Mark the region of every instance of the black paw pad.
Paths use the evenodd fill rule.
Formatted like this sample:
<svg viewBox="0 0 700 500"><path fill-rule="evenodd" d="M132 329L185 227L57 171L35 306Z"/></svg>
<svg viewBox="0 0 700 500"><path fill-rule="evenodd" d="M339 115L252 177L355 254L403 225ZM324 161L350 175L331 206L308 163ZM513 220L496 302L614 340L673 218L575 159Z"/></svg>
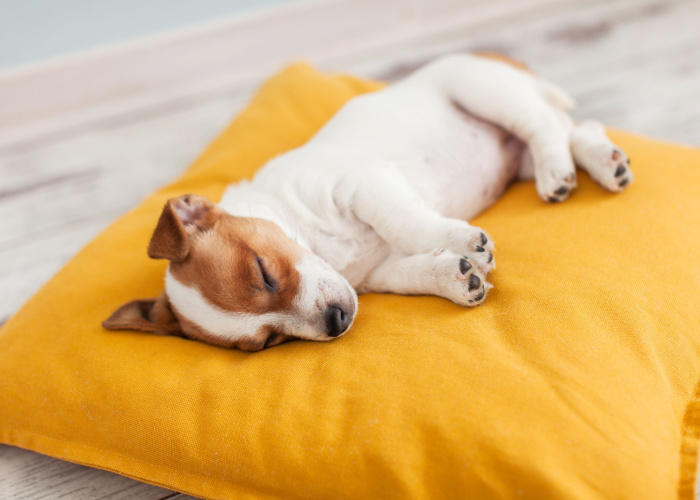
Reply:
<svg viewBox="0 0 700 500"><path fill-rule="evenodd" d="M473 274L469 279L469 290L472 291L476 289L481 285L481 281L479 277Z"/></svg>
<svg viewBox="0 0 700 500"><path fill-rule="evenodd" d="M486 250L481 246L476 246L475 250L478 252L483 252Z"/></svg>
<svg viewBox="0 0 700 500"><path fill-rule="evenodd" d="M565 186L561 186L561 187L554 191L554 194L561 196L562 196L568 193L569 189Z"/></svg>
<svg viewBox="0 0 700 500"><path fill-rule="evenodd" d="M472 267L472 265L468 262L466 258L462 258L459 263L459 267L460 271L463 275L467 273Z"/></svg>
<svg viewBox="0 0 700 500"><path fill-rule="evenodd" d="M550 203L557 203L561 201L559 198L553 196L551 196L547 198Z"/></svg>
<svg viewBox="0 0 700 500"><path fill-rule="evenodd" d="M489 259L488 257L487 263L491 263L493 260L493 253L491 252L489 252Z"/></svg>
<svg viewBox="0 0 700 500"><path fill-rule="evenodd" d="M623 175L626 171L626 169L623 165L619 165L616 170L614 175L615 177L619 177Z"/></svg>
<svg viewBox="0 0 700 500"><path fill-rule="evenodd" d="M482 232L480 235L482 245L486 245L488 241L488 240L485 234Z"/></svg>
<svg viewBox="0 0 700 500"><path fill-rule="evenodd" d="M477 301L479 301L483 299L485 295L485 289L483 286L482 289L480 293L472 300Z"/></svg>
<svg viewBox="0 0 700 500"><path fill-rule="evenodd" d="M629 179L627 178L625 178L618 183L619 187L624 187L629 183Z"/></svg>

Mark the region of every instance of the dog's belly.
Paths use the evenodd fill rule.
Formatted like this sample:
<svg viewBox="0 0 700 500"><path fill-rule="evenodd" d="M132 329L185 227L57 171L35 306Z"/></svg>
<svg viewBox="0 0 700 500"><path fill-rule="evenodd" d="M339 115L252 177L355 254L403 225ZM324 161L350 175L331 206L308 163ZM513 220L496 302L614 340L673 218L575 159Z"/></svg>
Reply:
<svg viewBox="0 0 700 500"><path fill-rule="evenodd" d="M340 142L371 157L382 158L396 165L425 201L433 208L445 216L466 219L470 219L494 203L517 174L526 145L499 127L479 119L454 105L439 92L430 92L425 89L401 88L397 85L382 92L357 98L344 107L313 140Z"/></svg>
<svg viewBox="0 0 700 500"><path fill-rule="evenodd" d="M469 220L492 205L502 194L509 183L516 177L525 145L502 129L459 110L445 115L442 130L431 131L427 140L420 149L422 156L418 161L402 163L402 172L427 203L444 216Z"/></svg>

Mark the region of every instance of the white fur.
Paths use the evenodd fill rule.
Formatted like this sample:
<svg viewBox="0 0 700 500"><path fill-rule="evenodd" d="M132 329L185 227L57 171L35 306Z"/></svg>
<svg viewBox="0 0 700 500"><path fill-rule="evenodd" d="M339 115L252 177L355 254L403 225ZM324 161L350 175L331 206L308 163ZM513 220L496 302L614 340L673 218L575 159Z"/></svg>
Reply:
<svg viewBox="0 0 700 500"><path fill-rule="evenodd" d="M564 91L532 75L499 62L468 55L453 55L437 60L396 85L351 100L305 145L271 160L251 181L229 187L219 205L233 215L265 218L278 224L288 236L321 258L300 268L306 282L300 301L305 311L320 299L327 305L335 291L321 290L320 283L340 283L338 273L357 290L441 295L463 305L479 305L489 287L485 277L493 267L493 244L482 230L465 222L494 203L513 179L535 177L539 195L546 200L562 201L575 186L571 136L575 135L574 156L581 167L585 168L608 189L619 190L614 164L603 161L617 148L601 132L579 133L565 112L574 102ZM472 274L478 277L485 293L465 286ZM470 269L462 274L459 262L466 257ZM597 146L595 155L588 150Z"/></svg>
<svg viewBox="0 0 700 500"><path fill-rule="evenodd" d="M624 187L619 186L619 178L614 177L616 169L620 164L628 166L629 162L624 152L613 144L606 135L603 125L593 120L585 120L574 128L571 135L571 147L572 153L577 163L587 170L591 177L607 189L614 192L622 191ZM631 171L627 168L626 177L630 183L634 177ZM614 156L610 151L619 153Z"/></svg>
<svg viewBox="0 0 700 500"><path fill-rule="evenodd" d="M301 277L300 289L293 303L292 307L298 316L305 318L307 323L314 324L317 317L322 317L330 305L341 305L347 310L349 314L353 315L357 309L357 297L349 283L342 276L337 273L325 262L317 256L310 254L300 260L295 266Z"/></svg>
<svg viewBox="0 0 700 500"><path fill-rule="evenodd" d="M196 288L187 286L178 281L168 270L165 279L166 289L170 302L177 310L186 312L187 318L201 328L221 339L233 341L252 336L265 326L271 326L282 331L294 331L296 337L316 340L327 340L320 337L316 328L301 321L299 317L293 314L272 312L266 313L260 315L227 311L209 302Z"/></svg>

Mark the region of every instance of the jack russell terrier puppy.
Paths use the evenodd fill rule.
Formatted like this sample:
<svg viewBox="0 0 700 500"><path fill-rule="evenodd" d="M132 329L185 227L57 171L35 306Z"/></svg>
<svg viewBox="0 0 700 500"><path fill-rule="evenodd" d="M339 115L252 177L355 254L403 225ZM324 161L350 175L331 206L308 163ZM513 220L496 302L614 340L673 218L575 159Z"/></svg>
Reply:
<svg viewBox="0 0 700 500"><path fill-rule="evenodd" d="M606 137L603 125L593 121L574 124L566 112L574 103L564 91L532 74L500 61L472 55L449 55L431 63L399 83L352 99L306 144L269 161L251 181L229 186L219 204L192 194L170 199L164 207L147 252L152 259L169 259L164 294L159 299L134 301L119 308L103 325L109 329L131 329L181 336L253 352L295 338L322 341L335 339L350 328L358 308L357 293L372 292L441 296L467 308L481 305L491 287L486 278L495 265L493 242L484 230L465 222L492 205L514 179L535 179L539 196L546 202L562 202L576 186L575 164L589 173L604 189L621 192L633 179L626 154Z"/></svg>

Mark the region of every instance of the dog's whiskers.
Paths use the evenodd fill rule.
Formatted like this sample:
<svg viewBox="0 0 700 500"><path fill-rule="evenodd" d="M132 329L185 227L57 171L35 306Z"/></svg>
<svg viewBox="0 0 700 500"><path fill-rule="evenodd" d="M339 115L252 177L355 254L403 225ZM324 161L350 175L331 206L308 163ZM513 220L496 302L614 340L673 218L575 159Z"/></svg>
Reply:
<svg viewBox="0 0 700 500"><path fill-rule="evenodd" d="M248 203L249 221L253 226L255 231L257 232L258 230L255 220L252 214L252 209L251 211L250 203Z"/></svg>

